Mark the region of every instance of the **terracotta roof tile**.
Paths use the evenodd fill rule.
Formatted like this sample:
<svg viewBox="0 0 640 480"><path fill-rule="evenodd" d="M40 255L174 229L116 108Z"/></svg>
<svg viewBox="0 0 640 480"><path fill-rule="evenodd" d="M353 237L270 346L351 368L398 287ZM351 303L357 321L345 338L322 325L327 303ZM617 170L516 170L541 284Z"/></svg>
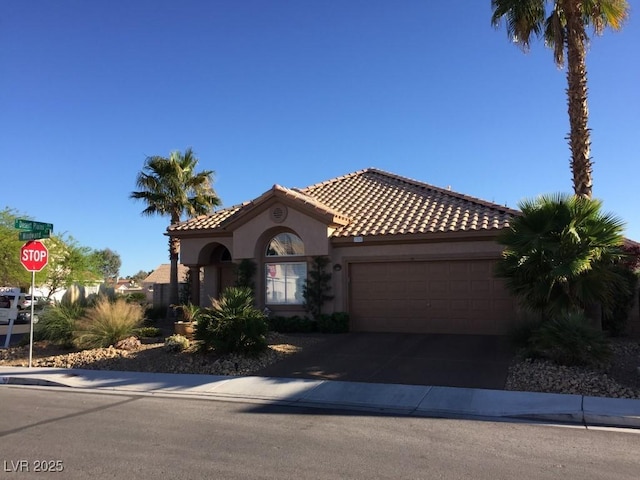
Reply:
<svg viewBox="0 0 640 480"><path fill-rule="evenodd" d="M508 226L509 218L519 213L512 209L413 180L375 169L366 169L305 188L301 191L331 208L341 212L353 220L349 224L338 229L333 233L334 237L362 236L366 235L401 234L499 229Z"/></svg>
<svg viewBox="0 0 640 480"><path fill-rule="evenodd" d="M520 213L512 209L376 169L370 168L339 177L301 189L291 189L276 185L269 191L250 202L218 211L208 216L199 217L170 227L169 231L215 230L222 227L275 192L286 196L317 209L320 213L329 214L340 220L338 228L333 232L332 237L342 237L376 235L388 235L458 231L477 231L507 228L510 218Z"/></svg>

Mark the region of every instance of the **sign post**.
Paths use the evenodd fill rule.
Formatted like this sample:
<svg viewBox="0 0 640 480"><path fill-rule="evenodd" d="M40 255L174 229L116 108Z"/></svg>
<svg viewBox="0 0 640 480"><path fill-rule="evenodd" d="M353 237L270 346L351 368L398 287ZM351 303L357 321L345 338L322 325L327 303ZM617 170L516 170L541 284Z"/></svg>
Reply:
<svg viewBox="0 0 640 480"><path fill-rule="evenodd" d="M40 271L48 264L48 250L40 241L29 241L21 247L20 255L20 261L27 271L32 272L32 277L31 288L32 296L30 322L30 336L29 359L29 368L32 368L34 317L35 314L34 309L35 304L33 295L35 291L35 272Z"/></svg>

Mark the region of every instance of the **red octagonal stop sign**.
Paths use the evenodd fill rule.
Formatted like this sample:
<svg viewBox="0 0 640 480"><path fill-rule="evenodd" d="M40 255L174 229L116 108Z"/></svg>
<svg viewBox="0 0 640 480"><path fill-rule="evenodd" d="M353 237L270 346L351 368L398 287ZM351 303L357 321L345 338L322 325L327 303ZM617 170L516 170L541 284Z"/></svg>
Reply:
<svg viewBox="0 0 640 480"><path fill-rule="evenodd" d="M30 241L21 246L21 256L20 260L23 266L29 271L40 271L48 264L48 250L40 241Z"/></svg>

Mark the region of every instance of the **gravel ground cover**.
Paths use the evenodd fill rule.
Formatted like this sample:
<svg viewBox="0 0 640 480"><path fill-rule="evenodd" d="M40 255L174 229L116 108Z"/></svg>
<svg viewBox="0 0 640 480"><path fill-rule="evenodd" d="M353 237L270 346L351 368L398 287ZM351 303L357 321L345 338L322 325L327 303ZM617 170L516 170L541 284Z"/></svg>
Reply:
<svg viewBox="0 0 640 480"><path fill-rule="evenodd" d="M252 357L236 355L199 354L195 345L182 352L169 352L164 347L163 339L145 340L135 350L125 350L112 347L78 351L65 350L45 342L36 342L33 352L33 366L40 367L99 369L169 373L190 373L224 375L251 375L287 356L293 355L312 345L322 342L325 337L321 334L286 334L270 333L268 337L269 348L262 354ZM640 339L613 339L613 357L609 367L598 369L560 366L544 360L515 359L509 370L505 390L511 390L640 399ZM0 351L0 365L28 366L28 347L16 347Z"/></svg>

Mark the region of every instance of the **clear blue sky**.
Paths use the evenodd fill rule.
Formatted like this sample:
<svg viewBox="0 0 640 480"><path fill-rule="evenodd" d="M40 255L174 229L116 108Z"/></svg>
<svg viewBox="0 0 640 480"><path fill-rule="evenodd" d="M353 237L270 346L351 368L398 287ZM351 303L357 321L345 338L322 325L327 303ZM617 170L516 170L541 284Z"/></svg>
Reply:
<svg viewBox="0 0 640 480"><path fill-rule="evenodd" d="M508 41L505 30L490 27L490 0L439 2L424 0L225 0L1 0L0 7L0 143L4 181L0 193L0 208L8 206L37 220L53 223L56 232L71 235L82 245L95 249L111 248L121 256L123 277L168 262L166 230L168 218L140 216L144 204L128 199L146 157L193 147L202 168L216 171L215 189L226 207L254 198L277 183L289 187L302 187L364 168L374 167L512 207L522 199L560 191L571 192L564 71L555 68L550 50L537 41L526 55ZM638 159L640 132L640 0L630 0L631 16L623 31L594 38L587 57L594 168L594 196L603 200L605 208L627 221L627 236L640 241L640 215L638 205Z"/></svg>

